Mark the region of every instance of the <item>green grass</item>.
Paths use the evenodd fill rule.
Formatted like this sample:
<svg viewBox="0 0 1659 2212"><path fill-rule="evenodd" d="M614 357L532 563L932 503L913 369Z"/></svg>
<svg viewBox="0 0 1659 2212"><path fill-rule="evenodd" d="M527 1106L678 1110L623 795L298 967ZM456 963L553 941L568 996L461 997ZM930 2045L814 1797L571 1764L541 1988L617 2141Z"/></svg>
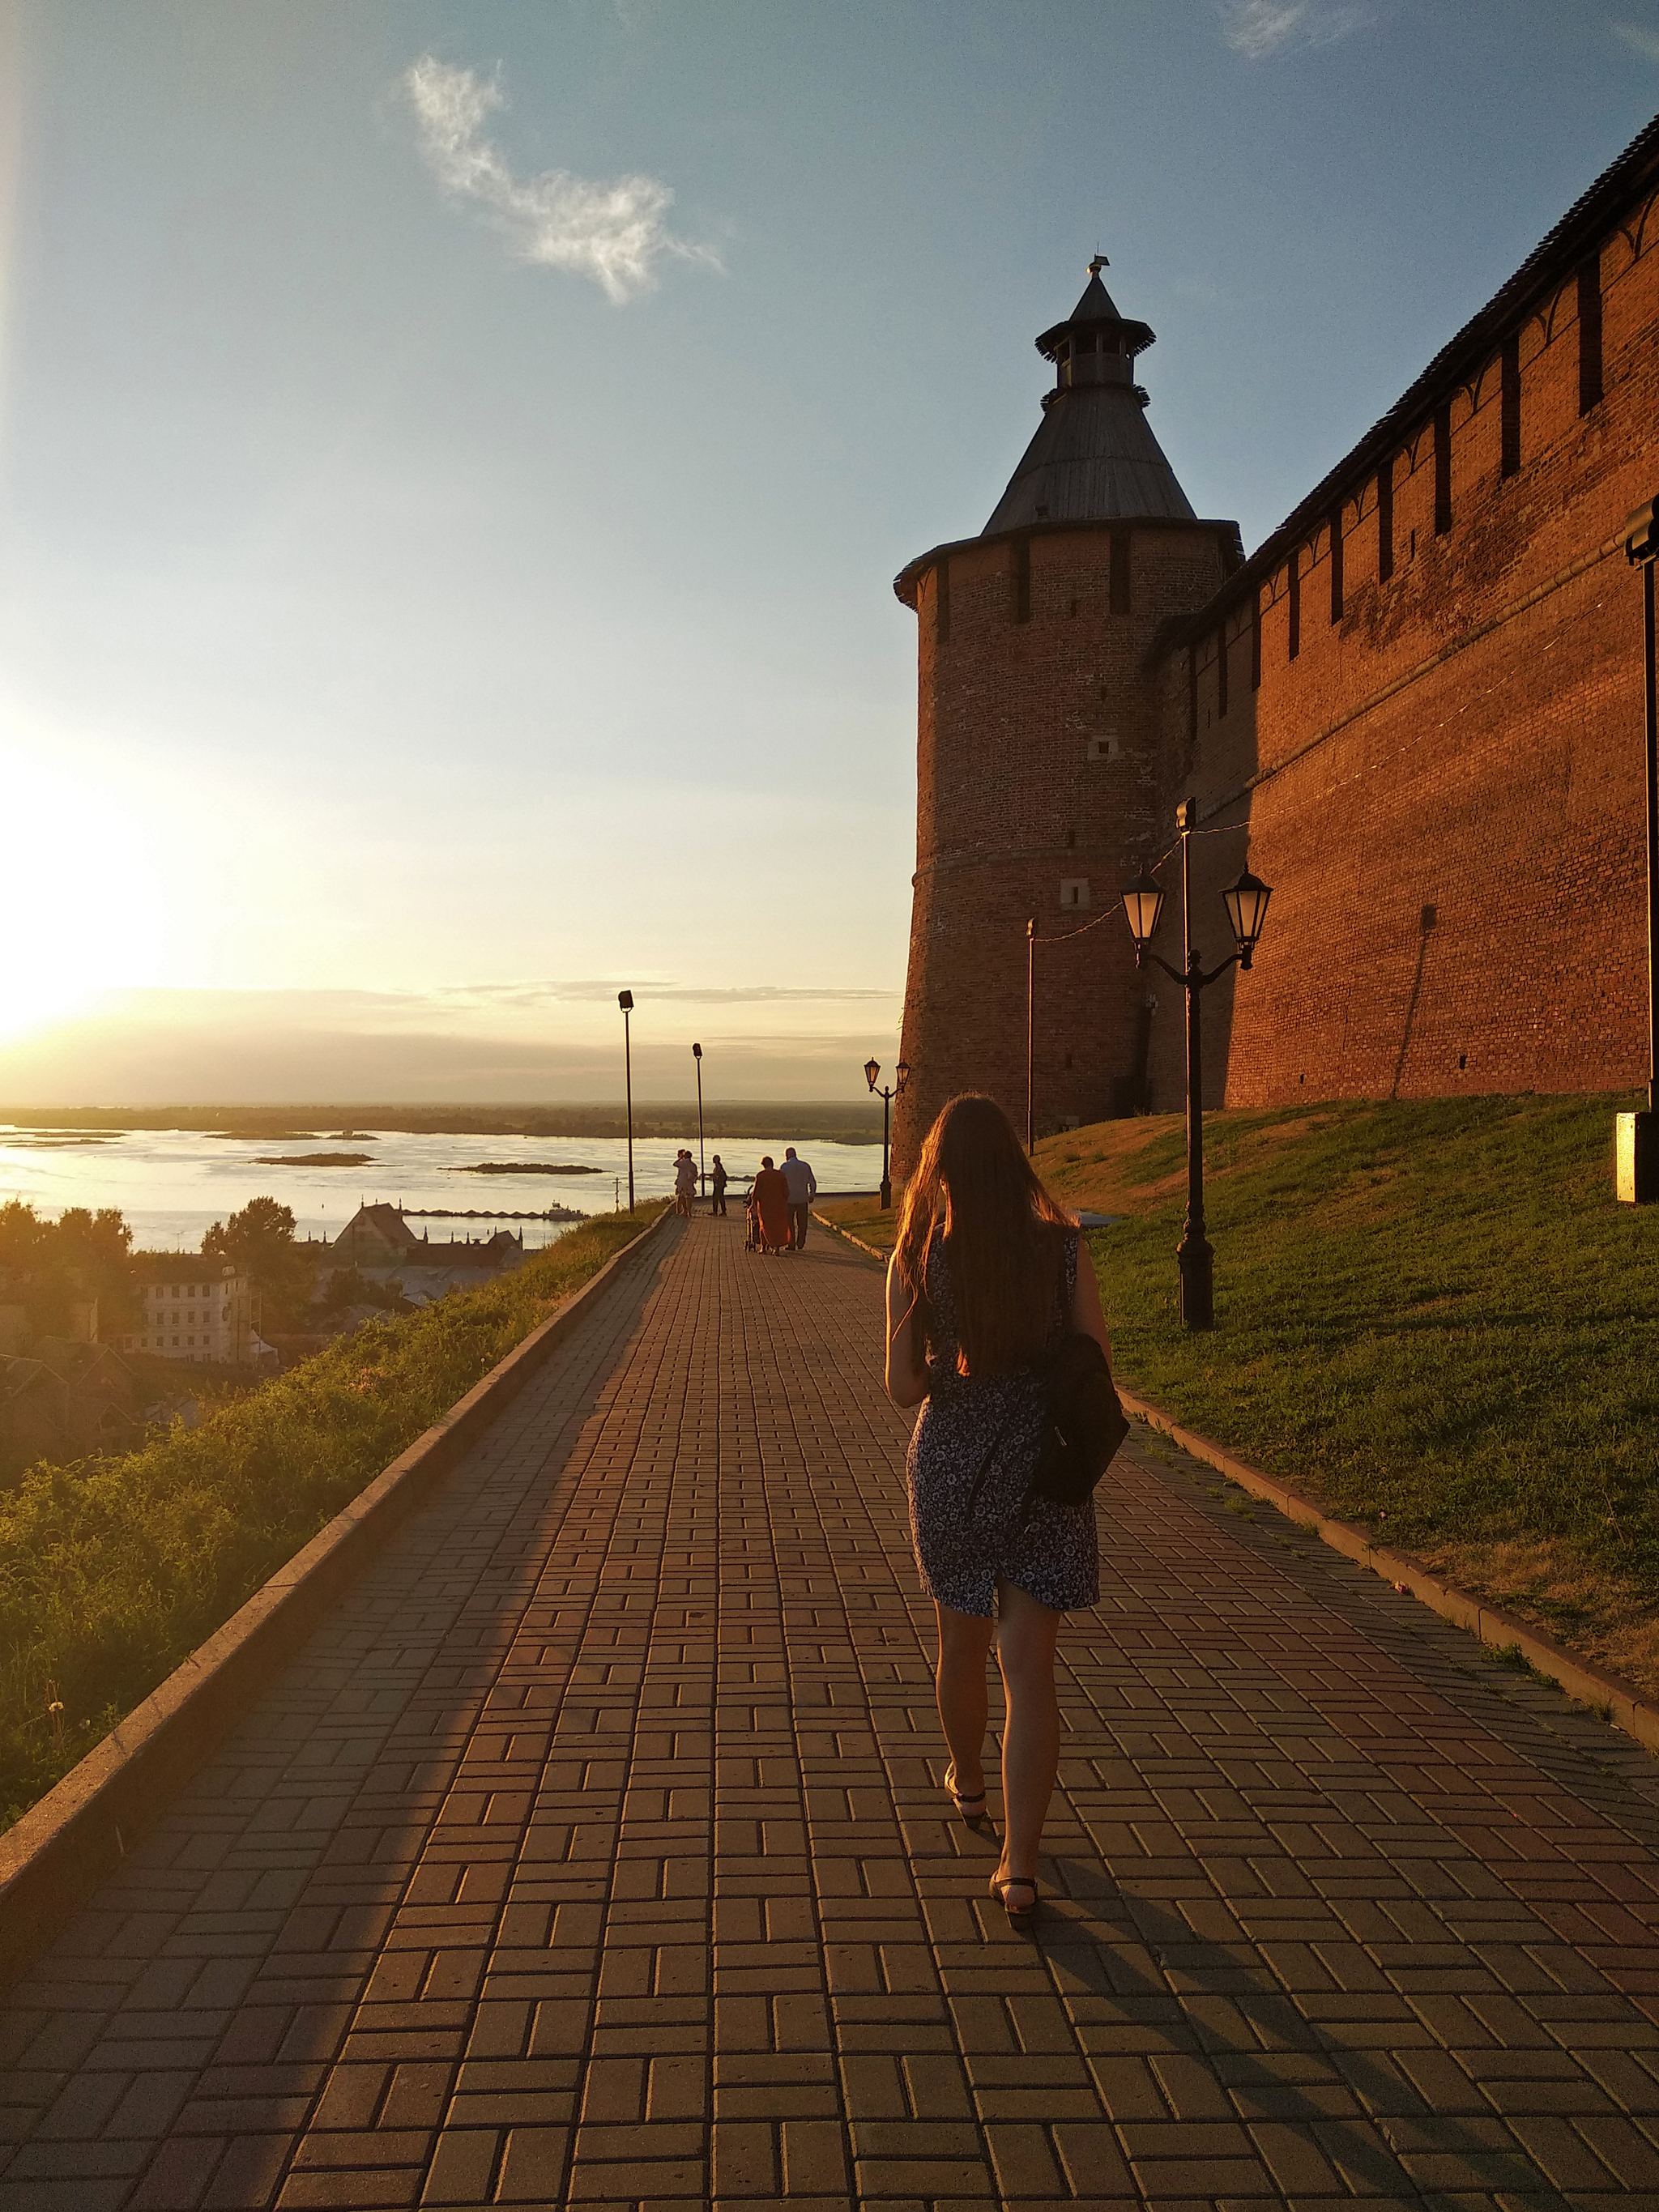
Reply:
<svg viewBox="0 0 1659 2212"><path fill-rule="evenodd" d="M600 1217L480 1290L456 1295L405 1319L370 1323L272 1382L220 1404L192 1431L176 1425L130 1455L31 1470L15 1490L0 1494L0 1828L11 1823L385 1467L661 1209Z"/></svg>
<svg viewBox="0 0 1659 2212"><path fill-rule="evenodd" d="M1207 1121L1209 1233L1216 1251L1217 1328L1191 1336L1180 1328L1174 1253L1185 1207L1181 1128L1162 1127L1116 1158L1113 1192L1121 1204L1164 1184L1132 1218L1091 1237L1121 1375L1130 1388L1401 1547L1439 1559L1492 1555L1488 1590L1520 1601L1565 1639L1601 1643L1659 1615L1659 1209L1619 1206L1612 1193L1612 1113L1621 1100L1486 1098L1217 1115ZM1085 1131L1055 1152L1056 1187L1068 1196L1093 1164Z"/></svg>

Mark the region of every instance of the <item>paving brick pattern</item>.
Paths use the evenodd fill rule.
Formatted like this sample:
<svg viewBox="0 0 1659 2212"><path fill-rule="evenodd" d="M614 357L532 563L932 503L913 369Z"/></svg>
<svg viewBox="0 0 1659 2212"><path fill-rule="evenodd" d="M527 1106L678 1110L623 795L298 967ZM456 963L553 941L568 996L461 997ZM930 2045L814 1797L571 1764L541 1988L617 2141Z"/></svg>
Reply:
<svg viewBox="0 0 1659 2212"><path fill-rule="evenodd" d="M879 1276L835 1243L782 1261L744 1255L738 1224L698 1220L650 1240L548 1371L504 1415L3 2008L0 2209L280 2206L889 2207L913 2212L1066 2204L1530 2207L1659 2206L1659 1787L1636 1747L1274 1517L1234 1509L1204 1471L1151 1442L1131 1446L1103 1495L1103 1598L1062 1636L1065 1745L1038 1939L1017 1939L985 1891L995 1848L945 1814L922 1607L903 1526L903 1423L878 1390Z"/></svg>

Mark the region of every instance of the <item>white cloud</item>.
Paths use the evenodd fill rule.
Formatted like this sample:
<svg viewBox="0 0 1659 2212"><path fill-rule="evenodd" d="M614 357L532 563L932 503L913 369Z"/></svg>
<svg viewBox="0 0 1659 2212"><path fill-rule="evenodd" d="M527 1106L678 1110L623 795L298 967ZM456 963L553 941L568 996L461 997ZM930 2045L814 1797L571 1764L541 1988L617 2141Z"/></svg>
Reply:
<svg viewBox="0 0 1659 2212"><path fill-rule="evenodd" d="M1372 21L1376 10L1369 0L1219 0L1223 33L1227 43L1248 59L1261 59L1289 47L1330 45Z"/></svg>
<svg viewBox="0 0 1659 2212"><path fill-rule="evenodd" d="M484 131L489 116L506 103L497 74L485 78L467 69L445 64L428 53L405 71L402 87L416 116L427 161L446 192L486 208L515 254L524 260L586 276L599 284L612 301L620 305L654 287L658 263L670 256L719 267L715 255L675 235L665 225L674 191L658 179L635 173L600 183L552 169L525 182L516 179Z"/></svg>
<svg viewBox="0 0 1659 2212"><path fill-rule="evenodd" d="M1623 21L1613 21L1608 27L1614 36L1643 58L1651 62L1659 63L1659 30Z"/></svg>

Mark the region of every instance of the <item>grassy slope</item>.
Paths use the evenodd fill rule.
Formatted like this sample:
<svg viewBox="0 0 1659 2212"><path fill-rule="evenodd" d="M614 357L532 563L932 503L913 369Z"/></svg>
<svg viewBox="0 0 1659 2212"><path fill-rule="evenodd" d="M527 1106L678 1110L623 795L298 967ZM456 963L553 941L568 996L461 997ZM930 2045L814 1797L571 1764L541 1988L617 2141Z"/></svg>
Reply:
<svg viewBox="0 0 1659 2212"><path fill-rule="evenodd" d="M1091 1238L1121 1373L1131 1388L1372 1531L1659 1693L1659 1210L1619 1207L1611 1195L1611 1111L1610 1099L1486 1098L1214 1115L1206 1122L1208 1226L1216 1251L1218 1328L1194 1337L1179 1328L1173 1253L1185 1207L1184 1131L1174 1116L1102 1125L1041 1143L1038 1166L1063 1201L1129 1217ZM868 1221L857 1233L881 1243L881 1224Z"/></svg>
<svg viewBox="0 0 1659 2212"><path fill-rule="evenodd" d="M192 1431L176 1425L131 1455L33 1471L0 1500L0 1828L10 1823L375 1475L661 1209L598 1218L478 1291L458 1294L405 1319L369 1324L269 1384L225 1401ZM54 1726L46 1709L54 1695L64 1708Z"/></svg>

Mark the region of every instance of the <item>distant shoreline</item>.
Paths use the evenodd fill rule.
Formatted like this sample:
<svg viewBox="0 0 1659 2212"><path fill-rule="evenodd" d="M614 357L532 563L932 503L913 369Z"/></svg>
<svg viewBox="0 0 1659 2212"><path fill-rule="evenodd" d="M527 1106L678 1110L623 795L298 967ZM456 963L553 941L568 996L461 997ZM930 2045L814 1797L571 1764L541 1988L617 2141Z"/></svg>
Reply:
<svg viewBox="0 0 1659 2212"><path fill-rule="evenodd" d="M52 1130L70 1138L81 1133L170 1130L240 1137L256 1141L309 1141L342 1131L564 1139L619 1139L628 1133L622 1102L526 1107L450 1105L421 1106L334 1102L237 1107L176 1104L157 1107L0 1107L0 1121L27 1131ZM702 1127L707 1141L788 1138L817 1142L879 1143L882 1123L881 1110L862 1100L704 1103ZM699 1115L693 1102L635 1102L632 1124L635 1139L696 1139Z"/></svg>

